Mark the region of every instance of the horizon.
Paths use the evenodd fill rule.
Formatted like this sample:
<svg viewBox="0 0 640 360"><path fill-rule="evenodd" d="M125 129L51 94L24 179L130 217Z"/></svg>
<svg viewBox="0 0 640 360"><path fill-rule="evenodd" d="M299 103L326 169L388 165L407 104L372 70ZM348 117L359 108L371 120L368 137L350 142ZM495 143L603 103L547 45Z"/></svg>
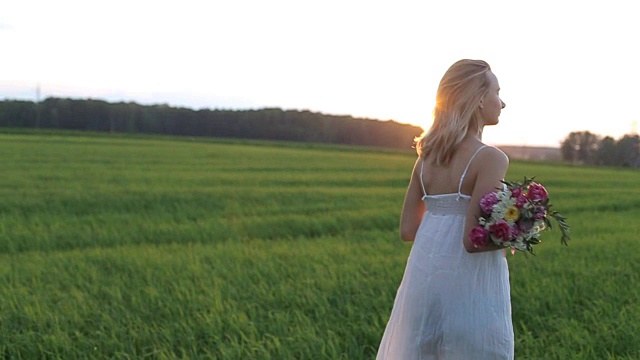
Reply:
<svg viewBox="0 0 640 360"><path fill-rule="evenodd" d="M91 100L104 101L110 103L135 103L143 106L166 105L176 108L186 108L194 111L205 110L223 110L246 111L276 108L286 111L308 111L325 115L336 116L349 116L358 119L377 121L392 121L401 124L416 126L426 131L428 128L412 122L405 122L395 119L381 119L368 116L358 116L351 114L340 114L301 108L286 108L278 106L231 107L221 107L191 106L189 101L183 102L173 103L169 101L147 101L134 98L126 98L115 96L112 98L107 97L103 98L88 96L58 96L54 94L43 97L38 94L37 85L32 91L32 96L26 95L28 91L23 92L24 96L17 96L13 98L5 95L0 101L9 101L13 100L24 101L43 101L47 98L66 98L78 100ZM534 148L538 147L547 148L560 148L562 141L572 132L589 131L601 137L609 136L617 140L625 135L633 134L637 134L637 131L633 129L625 133L620 133L617 135L596 133L589 129L581 129L579 130L571 130L557 140L557 143L550 142L530 143L526 141L520 142L501 141L500 137L490 136L483 139L485 143L495 146L505 146ZM484 129L491 132L492 128L500 126L499 124L495 126L488 126Z"/></svg>
<svg viewBox="0 0 640 360"><path fill-rule="evenodd" d="M425 4L411 1L351 2L329 1L318 4L302 4L294 1L278 0L267 4L251 0L205 4L194 0L175 5L143 1L132 4L119 0L104 6L68 0L52 3L41 0L28 0L7 5L0 17L0 37L6 52L17 55L4 58L5 68L12 71L0 80L0 98L35 101L49 97L89 98L111 102L135 102L143 105L160 104L195 109L247 109L275 108L407 123L428 129L438 82L448 67L460 58L480 58L489 62L501 85L501 96L507 105L497 126L485 128L484 141L493 145L556 146L571 132L584 131L615 138L637 132L637 112L633 106L637 91L634 84L640 81L640 72L635 65L634 34L640 33L640 25L633 16L630 5L615 1L606 5L544 1L532 6L494 0L482 5L471 1L442 4ZM594 20L605 26L593 27Z"/></svg>
<svg viewBox="0 0 640 360"><path fill-rule="evenodd" d="M323 115L340 117L344 116L367 121L379 121L383 122L390 121L399 124L420 127L414 124L400 122L392 119L384 120L372 118L356 117L349 114L335 114L320 112L314 112L307 109L292 109L263 107L259 108L240 108L236 109L220 108L196 108L185 106L175 106L165 103L142 103L135 101L125 101L121 100L117 101L111 101L104 99L97 98L61 97L50 96L44 99L40 99L40 103L50 98L55 98L85 101L103 101L110 104L127 103L133 103L142 106L169 106L175 108L181 108L193 111L257 111L271 109L278 109L285 112L292 111L302 112L307 111ZM555 146L551 145L536 145L514 144L504 144L494 143L490 145L501 147L510 148L526 147L527 148L544 148L559 149L560 145ZM0 99L0 101L34 101L30 99L10 99Z"/></svg>

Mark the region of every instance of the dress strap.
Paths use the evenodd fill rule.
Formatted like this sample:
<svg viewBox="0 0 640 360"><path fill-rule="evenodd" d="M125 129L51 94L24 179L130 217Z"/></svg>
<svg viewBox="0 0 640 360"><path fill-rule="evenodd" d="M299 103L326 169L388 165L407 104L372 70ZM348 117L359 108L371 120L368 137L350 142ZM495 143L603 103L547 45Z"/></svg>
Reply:
<svg viewBox="0 0 640 360"><path fill-rule="evenodd" d="M420 178L420 181L423 193L423 200L427 195L426 190L424 185L423 176L423 171L424 163L425 159L423 158L421 162L419 178Z"/></svg>
<svg viewBox="0 0 640 360"><path fill-rule="evenodd" d="M458 195L459 197L461 194L461 189L464 178L473 160L480 151L486 147L488 147L485 145L483 145L477 149L470 159L463 173L462 174L459 182Z"/></svg>

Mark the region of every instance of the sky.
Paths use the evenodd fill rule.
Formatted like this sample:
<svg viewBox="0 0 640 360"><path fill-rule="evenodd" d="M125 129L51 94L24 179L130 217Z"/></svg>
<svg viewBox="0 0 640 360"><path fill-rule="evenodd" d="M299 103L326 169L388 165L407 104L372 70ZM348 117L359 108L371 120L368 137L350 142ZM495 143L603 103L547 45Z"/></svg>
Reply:
<svg viewBox="0 0 640 360"><path fill-rule="evenodd" d="M497 145L556 146L572 131L586 131L616 138L636 131L639 118L637 102L640 95L639 15L631 1L575 1L563 0L524 2L503 0L461 1L247 0L174 1L120 0L101 1L49 0L0 0L0 99L41 100L50 96L137 102L143 104L165 104L196 109L251 109L274 107L411 123L427 129L431 125L436 88L443 74L452 63L462 58L481 59L489 62L500 83L502 100L506 103L498 125L484 129L484 142Z"/></svg>

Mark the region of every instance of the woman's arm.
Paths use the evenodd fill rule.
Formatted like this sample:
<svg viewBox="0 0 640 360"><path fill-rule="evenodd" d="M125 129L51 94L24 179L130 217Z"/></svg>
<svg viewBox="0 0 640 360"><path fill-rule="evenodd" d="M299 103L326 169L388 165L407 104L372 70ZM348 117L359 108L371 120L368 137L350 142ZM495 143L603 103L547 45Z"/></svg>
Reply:
<svg viewBox="0 0 640 360"><path fill-rule="evenodd" d="M422 200L422 192L420 180L420 166L422 159L418 157L413 169L408 188L404 200L400 223L400 236L403 241L414 241L415 237L423 215L426 210L425 204Z"/></svg>
<svg viewBox="0 0 640 360"><path fill-rule="evenodd" d="M487 245L481 248L476 248L471 242L469 236L471 229L477 225L477 221L481 213L479 204L482 197L488 193L502 188L503 184L501 181L505 178L509 163L508 157L501 151L495 148L488 148L481 153L477 162L478 170L466 216L466 221L463 240L464 246L467 251L471 253L497 250L505 248L496 245L491 242Z"/></svg>

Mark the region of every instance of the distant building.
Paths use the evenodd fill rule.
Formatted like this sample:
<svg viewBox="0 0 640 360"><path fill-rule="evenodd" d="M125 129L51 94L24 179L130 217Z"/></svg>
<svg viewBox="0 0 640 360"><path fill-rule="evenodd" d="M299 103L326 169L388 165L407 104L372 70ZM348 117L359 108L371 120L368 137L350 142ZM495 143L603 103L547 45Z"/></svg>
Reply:
<svg viewBox="0 0 640 360"><path fill-rule="evenodd" d="M542 161L545 162L558 162L562 161L562 155L559 148L547 147L521 146L503 145L496 146L508 155L510 159L517 160Z"/></svg>

